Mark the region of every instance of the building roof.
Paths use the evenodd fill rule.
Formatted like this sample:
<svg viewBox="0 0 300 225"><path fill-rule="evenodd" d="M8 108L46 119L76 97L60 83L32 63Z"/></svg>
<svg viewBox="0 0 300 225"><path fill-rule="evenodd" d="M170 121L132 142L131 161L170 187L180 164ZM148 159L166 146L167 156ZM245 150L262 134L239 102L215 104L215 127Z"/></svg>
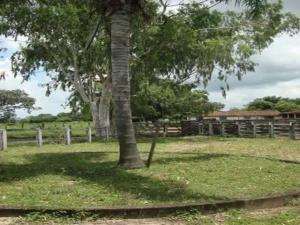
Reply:
<svg viewBox="0 0 300 225"><path fill-rule="evenodd" d="M280 114L300 114L300 110L295 110L297 111L283 112Z"/></svg>
<svg viewBox="0 0 300 225"><path fill-rule="evenodd" d="M253 111L236 110L232 110L230 111L216 111L207 115L206 117L225 117L223 116L230 117L239 117L264 116L279 116L280 114L280 112L271 110Z"/></svg>

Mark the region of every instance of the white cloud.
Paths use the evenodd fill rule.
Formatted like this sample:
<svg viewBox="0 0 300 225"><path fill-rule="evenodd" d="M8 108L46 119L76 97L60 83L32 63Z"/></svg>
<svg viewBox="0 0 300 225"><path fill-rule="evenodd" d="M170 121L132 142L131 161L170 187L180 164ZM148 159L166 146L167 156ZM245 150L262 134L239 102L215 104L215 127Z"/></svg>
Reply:
<svg viewBox="0 0 300 225"><path fill-rule="evenodd" d="M270 96L274 95L283 97L294 98L300 98L300 78L291 81L281 82L271 86L267 85L268 84L256 87L251 87L253 86L248 87L244 86L240 88L237 88L228 92L226 98L222 96L221 92L217 91L211 92L209 97L211 101L216 101L224 103L226 105L226 109L234 108L235 107L239 107L239 108L244 106L249 102L257 98L260 98L266 96Z"/></svg>
<svg viewBox="0 0 300 225"><path fill-rule="evenodd" d="M6 75L6 80L0 80L0 89L11 90L15 89L19 89L23 90L27 93L32 97L36 98L36 106L41 107L41 110L32 112L32 115L40 114L41 113L45 113L56 114L63 111L67 111L70 109L66 109L61 105L64 105L69 95L69 93L61 90L57 90L52 94L49 97L45 96L45 88L41 87L40 82L41 78L37 79L37 77L32 77L30 81L22 82L22 77L14 77L11 72L10 67L10 62L9 58L5 58L4 60L0 61L0 71L4 71ZM17 112L18 117L24 117L29 114L25 111L21 110ZM46 80L46 76L44 79Z"/></svg>

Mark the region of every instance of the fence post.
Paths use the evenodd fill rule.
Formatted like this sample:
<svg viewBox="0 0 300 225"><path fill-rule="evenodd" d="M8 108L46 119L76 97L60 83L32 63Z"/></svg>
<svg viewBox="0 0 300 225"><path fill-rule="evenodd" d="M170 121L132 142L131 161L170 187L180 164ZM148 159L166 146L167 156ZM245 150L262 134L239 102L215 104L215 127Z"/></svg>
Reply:
<svg viewBox="0 0 300 225"><path fill-rule="evenodd" d="M256 124L253 120L252 124L253 132L253 136L255 139L257 135L256 134Z"/></svg>
<svg viewBox="0 0 300 225"><path fill-rule="evenodd" d="M294 140L296 139L295 124L296 123L292 122L290 124L290 138Z"/></svg>
<svg viewBox="0 0 300 225"><path fill-rule="evenodd" d="M66 130L66 145L70 145L71 143L71 131L70 127L67 127Z"/></svg>
<svg viewBox="0 0 300 225"><path fill-rule="evenodd" d="M36 135L37 145L40 147L42 147L43 143L42 133L42 129L41 128L37 128L37 137Z"/></svg>
<svg viewBox="0 0 300 225"><path fill-rule="evenodd" d="M275 137L274 128L274 123L270 122L269 122L269 136L270 138L274 138Z"/></svg>
<svg viewBox="0 0 300 225"><path fill-rule="evenodd" d="M225 134L225 124L221 122L220 126L221 124L221 136L223 136L224 138Z"/></svg>
<svg viewBox="0 0 300 225"><path fill-rule="evenodd" d="M213 136L214 134L213 129L213 125L210 121L208 125L209 125L209 132L208 132L210 136Z"/></svg>
<svg viewBox="0 0 300 225"><path fill-rule="evenodd" d="M5 129L1 129L0 132L0 150L4 150L7 149L7 133Z"/></svg>
<svg viewBox="0 0 300 225"><path fill-rule="evenodd" d="M164 138L167 137L168 131L168 126L167 128L166 123L164 123L163 126L163 136Z"/></svg>
<svg viewBox="0 0 300 225"><path fill-rule="evenodd" d="M92 131L90 125L87 129L87 140L90 144L92 141Z"/></svg>
<svg viewBox="0 0 300 225"><path fill-rule="evenodd" d="M204 134L203 133L202 127L203 127L199 121L198 123L198 135Z"/></svg>
<svg viewBox="0 0 300 225"><path fill-rule="evenodd" d="M240 138L241 136L241 126L240 122L238 122L236 123L237 127L237 134Z"/></svg>

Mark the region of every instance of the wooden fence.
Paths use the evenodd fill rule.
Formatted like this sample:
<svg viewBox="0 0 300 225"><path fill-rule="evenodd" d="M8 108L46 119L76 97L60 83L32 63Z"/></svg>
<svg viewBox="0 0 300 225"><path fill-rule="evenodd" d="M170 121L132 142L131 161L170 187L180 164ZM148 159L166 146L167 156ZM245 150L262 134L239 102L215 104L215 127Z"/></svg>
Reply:
<svg viewBox="0 0 300 225"><path fill-rule="evenodd" d="M262 121L264 120L256 121L246 121L226 121L218 122L206 121L202 122L194 121L186 121L182 123L182 135L195 135L199 134L206 135L237 136L242 137L279 137L289 137L292 139L300 139L300 121Z"/></svg>
<svg viewBox="0 0 300 225"><path fill-rule="evenodd" d="M226 137L227 136L252 137L268 137L272 138L279 137L289 137L295 140L300 138L300 121L248 121L226 121L220 122L206 121L202 122L198 121L183 121L180 123L167 123L155 125L150 122L144 122L134 123L135 130L137 136L152 137L154 132L158 132L158 136L165 137L187 135L218 135ZM23 144L34 143L40 147L45 143L57 143L69 145L73 142L87 142L91 143L94 138L94 130L91 126L85 129L72 129L68 127L54 130L37 128L38 129L0 129L0 150L6 149L9 144Z"/></svg>
<svg viewBox="0 0 300 225"><path fill-rule="evenodd" d="M54 130L37 128L38 129L10 129L6 130L4 129L0 129L0 150L6 149L8 145L21 144L35 144L41 147L45 143L57 143L69 145L73 142L87 142L92 143L93 133L93 128L89 127L88 128L79 130L77 129L75 133L72 133L72 129L69 127L64 127L66 128Z"/></svg>
<svg viewBox="0 0 300 225"><path fill-rule="evenodd" d="M181 126L180 123L164 123L156 124L157 128L157 130L155 126L152 122L137 122L139 123L134 123L134 125L135 131L137 136L145 136L152 137L154 132L158 132L158 136L166 137L167 136L178 136L182 134Z"/></svg>

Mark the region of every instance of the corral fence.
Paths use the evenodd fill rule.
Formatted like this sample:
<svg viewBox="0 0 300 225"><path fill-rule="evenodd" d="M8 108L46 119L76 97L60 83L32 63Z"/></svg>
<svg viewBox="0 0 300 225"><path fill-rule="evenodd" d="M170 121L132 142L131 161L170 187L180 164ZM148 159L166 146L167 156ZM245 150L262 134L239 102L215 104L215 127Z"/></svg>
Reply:
<svg viewBox="0 0 300 225"><path fill-rule="evenodd" d="M261 120L257 121L241 120L239 121L186 121L167 123L138 122L134 123L136 135L142 137L151 137L155 134L161 137L168 137L194 135L206 135L213 136L217 135L227 137L233 136L244 137L268 137L272 138L279 137L289 137L295 140L300 138L300 120L288 121L267 121ZM34 144L41 146L45 143L52 143L69 145L74 142L86 142L90 143L97 138L95 136L94 128L90 126L86 128L73 129L69 126L65 127L58 127L54 129L30 128L32 129L0 129L0 150L6 149L8 145L21 144Z"/></svg>
<svg viewBox="0 0 300 225"><path fill-rule="evenodd" d="M182 121L182 135L195 135L199 134L213 136L213 135L228 136L251 137L253 138L258 137L268 137L272 138L279 137L289 137L292 139L300 139L300 120L282 120L274 121L260 120L256 121L244 120L240 120L238 121Z"/></svg>

